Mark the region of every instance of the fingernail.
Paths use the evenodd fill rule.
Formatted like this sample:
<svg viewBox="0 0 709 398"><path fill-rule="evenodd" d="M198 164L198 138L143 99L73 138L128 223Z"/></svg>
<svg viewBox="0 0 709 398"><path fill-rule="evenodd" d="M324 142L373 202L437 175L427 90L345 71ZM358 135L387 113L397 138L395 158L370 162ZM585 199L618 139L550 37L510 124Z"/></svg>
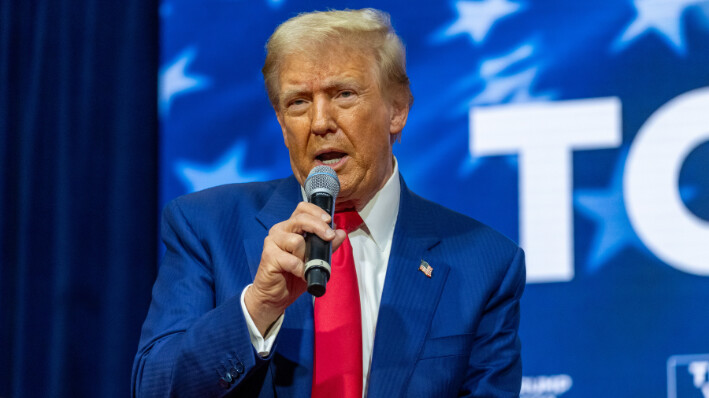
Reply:
<svg viewBox="0 0 709 398"><path fill-rule="evenodd" d="M326 222L328 222L330 220L330 216L327 214L322 214L321 217L322 220Z"/></svg>
<svg viewBox="0 0 709 398"><path fill-rule="evenodd" d="M334 238L335 236L335 231L331 229L329 229L328 231L327 229L326 236L328 238Z"/></svg>

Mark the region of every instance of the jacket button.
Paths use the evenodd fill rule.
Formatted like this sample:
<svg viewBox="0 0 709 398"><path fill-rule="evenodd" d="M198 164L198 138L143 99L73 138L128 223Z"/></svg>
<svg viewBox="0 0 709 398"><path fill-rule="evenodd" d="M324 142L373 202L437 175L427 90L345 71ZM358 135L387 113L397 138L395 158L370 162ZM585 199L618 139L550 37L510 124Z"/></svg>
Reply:
<svg viewBox="0 0 709 398"><path fill-rule="evenodd" d="M228 382L223 378L222 377L219 381L219 384L222 388L227 389L230 387L230 383Z"/></svg>
<svg viewBox="0 0 709 398"><path fill-rule="evenodd" d="M232 375L228 372L227 372L222 379L223 380L227 382L227 383L231 383L233 380L233 379Z"/></svg>
<svg viewBox="0 0 709 398"><path fill-rule="evenodd" d="M244 372L244 367L243 363L239 362L235 365L235 367L236 371L240 374L243 374Z"/></svg>
<svg viewBox="0 0 709 398"><path fill-rule="evenodd" d="M228 373L232 378L233 380L237 379L240 375L235 368L231 368Z"/></svg>

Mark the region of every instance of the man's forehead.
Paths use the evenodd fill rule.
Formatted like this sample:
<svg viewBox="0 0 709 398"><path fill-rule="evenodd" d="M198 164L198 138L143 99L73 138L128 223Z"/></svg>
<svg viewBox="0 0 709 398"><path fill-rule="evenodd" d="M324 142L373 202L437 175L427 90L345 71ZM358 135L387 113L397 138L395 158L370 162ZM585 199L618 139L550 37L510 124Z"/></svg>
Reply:
<svg viewBox="0 0 709 398"><path fill-rule="evenodd" d="M349 71L344 73L328 75L329 74L322 74L312 75L307 73L303 74L285 75L281 85L282 90L297 91L308 90L316 88L320 89L339 88L350 86L357 86L365 84L370 81L363 73L353 73L357 71Z"/></svg>
<svg viewBox="0 0 709 398"><path fill-rule="evenodd" d="M332 53L321 58L310 55L294 54L286 57L280 71L280 81L281 89L304 89L311 88L315 85L322 87L337 87L350 84L365 84L376 79L376 68L373 59L365 54L348 54L347 56L339 57Z"/></svg>
<svg viewBox="0 0 709 398"><path fill-rule="evenodd" d="M302 68L316 69L341 68L342 66L358 64L363 66L375 64L375 59L371 50L357 46L351 46L347 45L339 46L329 45L325 47L312 48L308 47L303 50L291 52L283 56L281 64L281 72L287 69L291 68L304 69Z"/></svg>

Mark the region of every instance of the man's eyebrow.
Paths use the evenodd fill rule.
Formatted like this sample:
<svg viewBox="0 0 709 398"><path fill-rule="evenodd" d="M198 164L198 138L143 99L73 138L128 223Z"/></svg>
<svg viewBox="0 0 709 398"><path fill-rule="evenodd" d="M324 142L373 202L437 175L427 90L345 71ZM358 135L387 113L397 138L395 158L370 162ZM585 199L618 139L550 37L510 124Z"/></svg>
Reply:
<svg viewBox="0 0 709 398"><path fill-rule="evenodd" d="M291 97L300 95L308 91L305 87L291 87L293 88L288 88L284 90L281 94L282 98L289 98Z"/></svg>
<svg viewBox="0 0 709 398"><path fill-rule="evenodd" d="M326 90L335 89L340 89L346 87L358 87L361 85L357 79L353 78L343 77L345 78L340 78L334 79L330 81L325 82L323 86Z"/></svg>

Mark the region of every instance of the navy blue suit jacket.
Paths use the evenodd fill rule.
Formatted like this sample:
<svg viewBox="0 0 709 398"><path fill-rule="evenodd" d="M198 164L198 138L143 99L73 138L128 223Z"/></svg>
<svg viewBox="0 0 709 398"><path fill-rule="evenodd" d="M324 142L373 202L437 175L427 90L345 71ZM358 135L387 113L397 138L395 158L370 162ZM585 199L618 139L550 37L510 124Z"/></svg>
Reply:
<svg viewBox="0 0 709 398"><path fill-rule="evenodd" d="M313 351L313 298L305 293L286 310L284 322L269 358L260 358L252 346L240 304L240 292L255 278L264 240L271 226L288 218L303 197L295 177L270 182L227 185L180 197L167 205L163 215L162 232L167 251L161 264L133 368L133 395L138 396L210 397L214 396L307 397L311 391ZM518 337L519 303L525 281L524 254L513 242L479 222L428 201L410 192L402 181L400 207L378 316L368 388L368 398L473 396L478 397L518 397L521 379L520 341ZM434 268L430 279L417 269L423 259ZM231 383L219 380L229 372Z"/></svg>

